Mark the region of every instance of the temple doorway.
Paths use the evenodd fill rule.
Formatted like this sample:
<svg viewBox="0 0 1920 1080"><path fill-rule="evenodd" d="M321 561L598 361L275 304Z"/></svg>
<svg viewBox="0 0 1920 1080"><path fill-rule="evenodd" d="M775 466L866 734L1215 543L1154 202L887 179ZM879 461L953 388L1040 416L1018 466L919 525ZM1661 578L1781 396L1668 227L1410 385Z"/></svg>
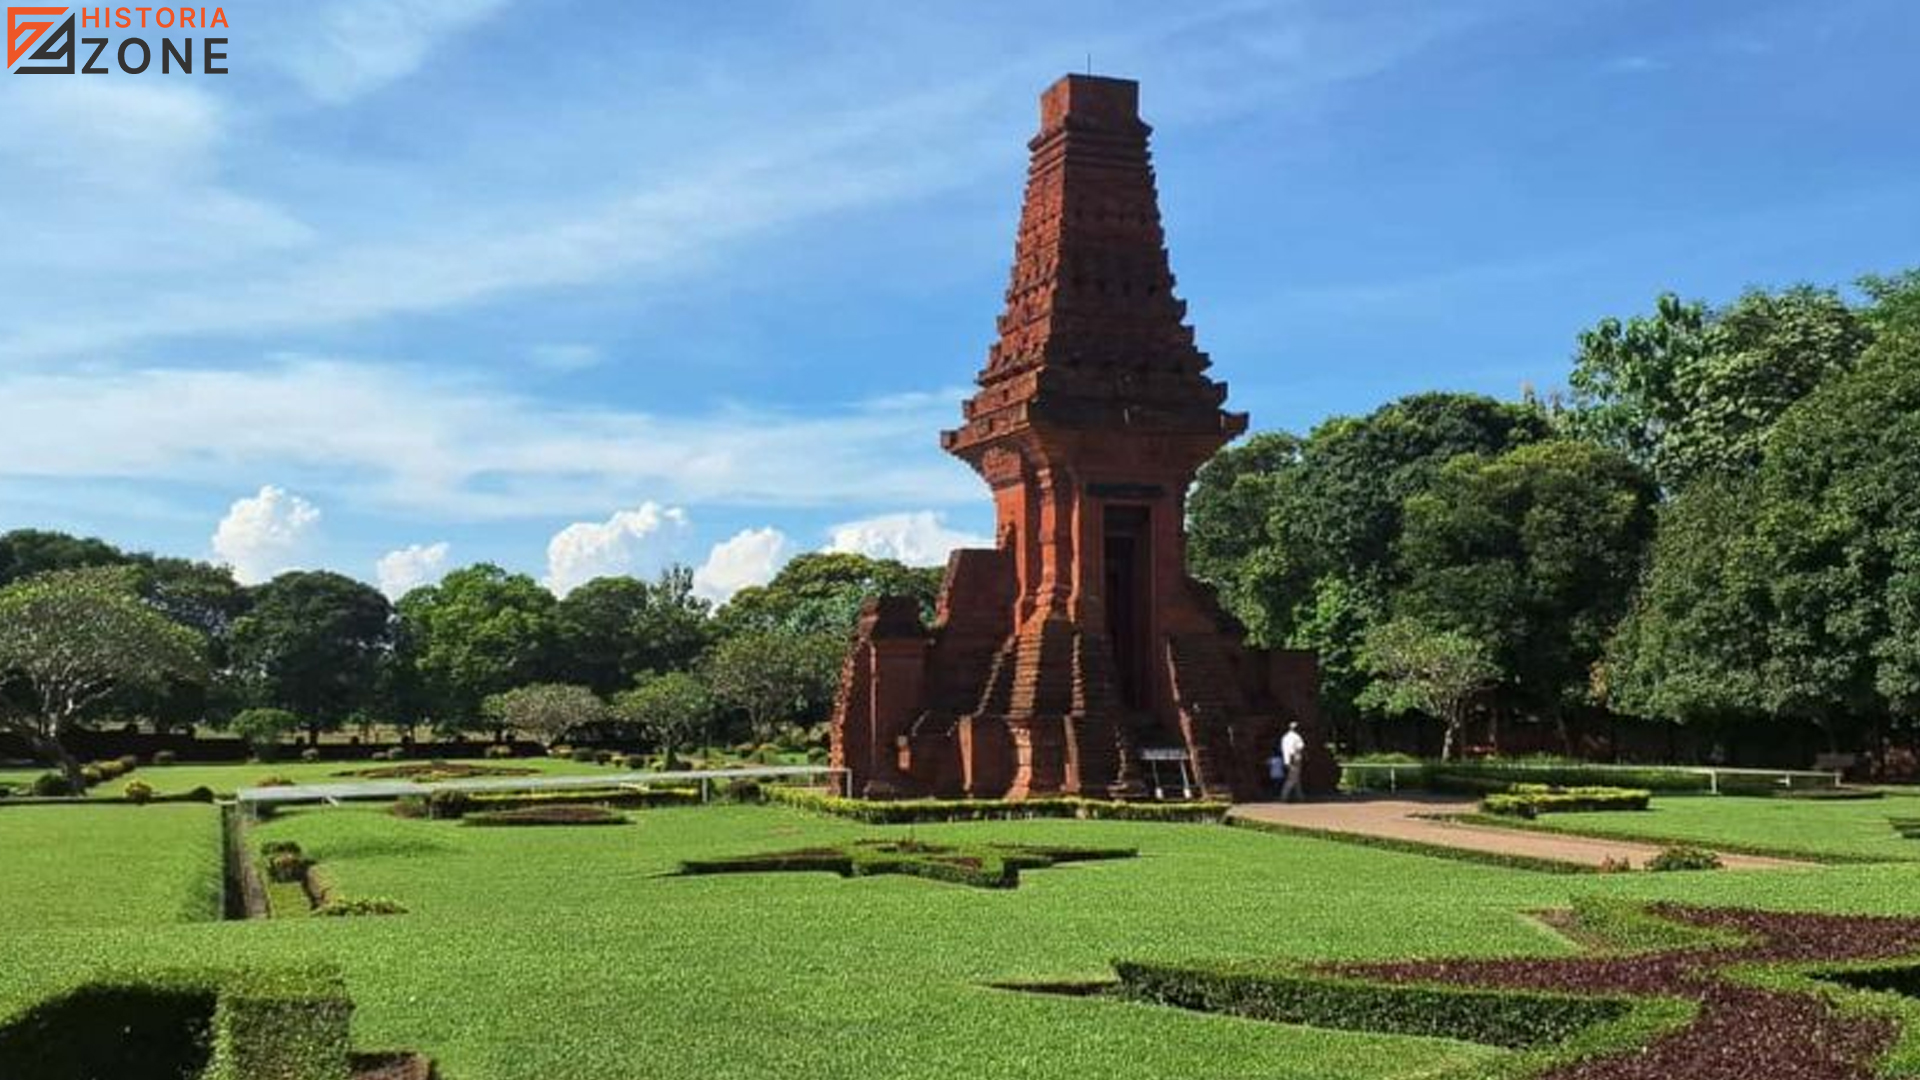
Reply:
<svg viewBox="0 0 1920 1080"><path fill-rule="evenodd" d="M1147 708L1150 681L1148 665L1151 650L1148 642L1151 588L1150 515L1148 508L1133 506L1107 506L1104 513L1103 557L1105 572L1105 604L1118 686L1124 706L1135 711Z"/></svg>

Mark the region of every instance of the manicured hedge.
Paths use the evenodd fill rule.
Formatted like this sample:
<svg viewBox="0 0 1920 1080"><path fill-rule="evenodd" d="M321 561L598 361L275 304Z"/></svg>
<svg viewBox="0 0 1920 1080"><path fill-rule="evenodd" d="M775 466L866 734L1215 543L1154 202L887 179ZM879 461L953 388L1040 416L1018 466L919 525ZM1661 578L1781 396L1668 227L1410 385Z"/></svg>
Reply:
<svg viewBox="0 0 1920 1080"><path fill-rule="evenodd" d="M288 972L257 972L226 978L220 988L212 1025L212 1054L204 1080L346 1080L350 1075L350 1023L353 1005L342 979L336 972L308 970Z"/></svg>
<svg viewBox="0 0 1920 1080"><path fill-rule="evenodd" d="M344 1080L350 1076L350 1021L353 1005L338 974L321 968L280 971L165 971L105 976L0 1021L0 1077L110 1077L116 1080Z"/></svg>
<svg viewBox="0 0 1920 1080"><path fill-rule="evenodd" d="M1136 849L1006 844L934 844L908 840L866 840L836 847L820 847L707 860L683 861L680 874L692 876L715 874L783 872L829 872L848 877L900 874L984 888L1012 888L1018 884L1020 872L1072 862L1130 858L1137 856Z"/></svg>
<svg viewBox="0 0 1920 1080"><path fill-rule="evenodd" d="M1224 819L1229 804L1217 802L1134 802L1066 797L1046 797L1026 800L968 799L865 800L840 797L809 789L768 786L761 791L766 801L876 824L894 824L1038 818L1071 818L1164 822L1216 822Z"/></svg>
<svg viewBox="0 0 1920 1080"><path fill-rule="evenodd" d="M460 819L464 825L490 827L519 826L569 826L626 824L628 820L625 815L601 806L577 805L554 805L550 806L531 806L514 809L468 812Z"/></svg>
<svg viewBox="0 0 1920 1080"><path fill-rule="evenodd" d="M1621 1019L1634 1008L1628 999L1449 986L1375 983L1304 971L1219 964L1188 965L1122 961L1115 965L1123 995L1135 1000L1263 1020L1328 1028L1459 1039L1510 1049L1523 1049L1560 1043L1595 1025Z"/></svg>
<svg viewBox="0 0 1920 1080"><path fill-rule="evenodd" d="M436 791L429 796L405 796L393 804L392 811L396 816L410 818L457 819L473 813L576 806L636 809L699 804L700 798L698 790L677 787L639 790L622 788L537 792L478 793L453 790Z"/></svg>
<svg viewBox="0 0 1920 1080"><path fill-rule="evenodd" d="M1608 811L1645 811L1652 795L1647 790L1607 787L1556 788L1545 785L1515 784L1511 791L1487 795L1481 802L1481 809L1488 814L1533 818L1546 813Z"/></svg>
<svg viewBox="0 0 1920 1080"><path fill-rule="evenodd" d="M1672 845L1664 848L1645 862L1645 868L1650 871L1662 872L1711 870L1721 868L1723 864L1718 854L1706 848L1689 845Z"/></svg>

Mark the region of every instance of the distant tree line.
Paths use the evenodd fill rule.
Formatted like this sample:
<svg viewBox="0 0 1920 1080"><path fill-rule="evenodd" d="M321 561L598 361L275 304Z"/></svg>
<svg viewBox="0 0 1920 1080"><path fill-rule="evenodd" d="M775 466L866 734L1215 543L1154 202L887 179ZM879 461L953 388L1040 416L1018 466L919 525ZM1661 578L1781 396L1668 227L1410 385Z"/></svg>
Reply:
<svg viewBox="0 0 1920 1080"><path fill-rule="evenodd" d="M1819 726L1833 747L1872 747L1920 718L1920 272L1862 280L1857 302L1827 288L1751 291L1721 309L1662 295L1647 315L1602 321L1580 336L1565 399L1504 402L1467 394L1417 393L1360 417L1333 417L1305 435L1262 433L1224 451L1203 469L1190 503L1190 563L1260 644L1314 649L1321 657L1326 707L1361 737L1369 719L1411 712L1443 721L1448 751L1471 730L1497 744L1502 724L1549 724L1570 748L1569 723L1616 715L1697 725L1794 720Z"/></svg>
<svg viewBox="0 0 1920 1080"><path fill-rule="evenodd" d="M557 597L530 577L484 563L459 569L392 602L371 586L329 571L290 571L253 587L241 586L224 567L122 551L104 541L33 529L0 534L0 728L24 739L35 752L78 774L59 739L80 724L139 723L161 731L209 725L268 747L283 736L391 726L410 739L423 732L500 739L513 733L551 743L568 737L646 739L671 750L702 742L769 741L800 728L812 742L830 709L848 633L865 597L882 592L906 592L930 606L940 572L847 553L813 553L794 559L767 585L745 589L717 610L693 594L691 570L672 566L651 580L604 576Z"/></svg>

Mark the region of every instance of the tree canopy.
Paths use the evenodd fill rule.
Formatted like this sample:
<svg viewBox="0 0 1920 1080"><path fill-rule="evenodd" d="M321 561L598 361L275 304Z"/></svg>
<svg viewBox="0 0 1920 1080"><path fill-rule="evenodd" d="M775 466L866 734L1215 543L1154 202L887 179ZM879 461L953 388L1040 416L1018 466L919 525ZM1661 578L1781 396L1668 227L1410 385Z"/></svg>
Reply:
<svg viewBox="0 0 1920 1080"><path fill-rule="evenodd" d="M402 598L398 606L410 654L436 712L432 719L438 726L456 729L479 719L480 703L489 695L544 679L553 665L557 633L554 596L528 575L510 573L492 564L479 564L450 572L439 584L414 590Z"/></svg>
<svg viewBox="0 0 1920 1080"><path fill-rule="evenodd" d="M376 700L380 668L392 647L393 611L385 597L371 586L328 571L296 571L283 574L250 590L251 610L233 622L229 651L234 676L247 698L256 705L282 708L299 716L312 734L338 725Z"/></svg>
<svg viewBox="0 0 1920 1080"><path fill-rule="evenodd" d="M0 588L0 726L25 738L40 753L58 763L75 791L83 789L79 765L65 747L63 739L115 692L133 688L159 688L178 681L196 681L205 677L203 646L193 633L154 610L138 596L132 574L120 567L93 567L43 572Z"/></svg>

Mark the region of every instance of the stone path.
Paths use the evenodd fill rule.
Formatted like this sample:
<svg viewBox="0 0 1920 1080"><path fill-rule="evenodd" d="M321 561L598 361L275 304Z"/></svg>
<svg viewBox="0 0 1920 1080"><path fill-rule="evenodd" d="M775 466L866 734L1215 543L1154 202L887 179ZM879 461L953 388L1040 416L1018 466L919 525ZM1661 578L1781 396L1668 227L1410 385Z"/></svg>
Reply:
<svg viewBox="0 0 1920 1080"><path fill-rule="evenodd" d="M1346 797L1314 803L1256 803L1236 805L1230 816L1312 830L1361 834L1485 852L1598 865L1609 858L1629 861L1637 869L1660 850L1650 844L1431 820L1429 816L1471 812L1477 804L1471 799L1398 795L1390 797ZM1723 863L1730 870L1809 868L1815 863L1721 852Z"/></svg>

